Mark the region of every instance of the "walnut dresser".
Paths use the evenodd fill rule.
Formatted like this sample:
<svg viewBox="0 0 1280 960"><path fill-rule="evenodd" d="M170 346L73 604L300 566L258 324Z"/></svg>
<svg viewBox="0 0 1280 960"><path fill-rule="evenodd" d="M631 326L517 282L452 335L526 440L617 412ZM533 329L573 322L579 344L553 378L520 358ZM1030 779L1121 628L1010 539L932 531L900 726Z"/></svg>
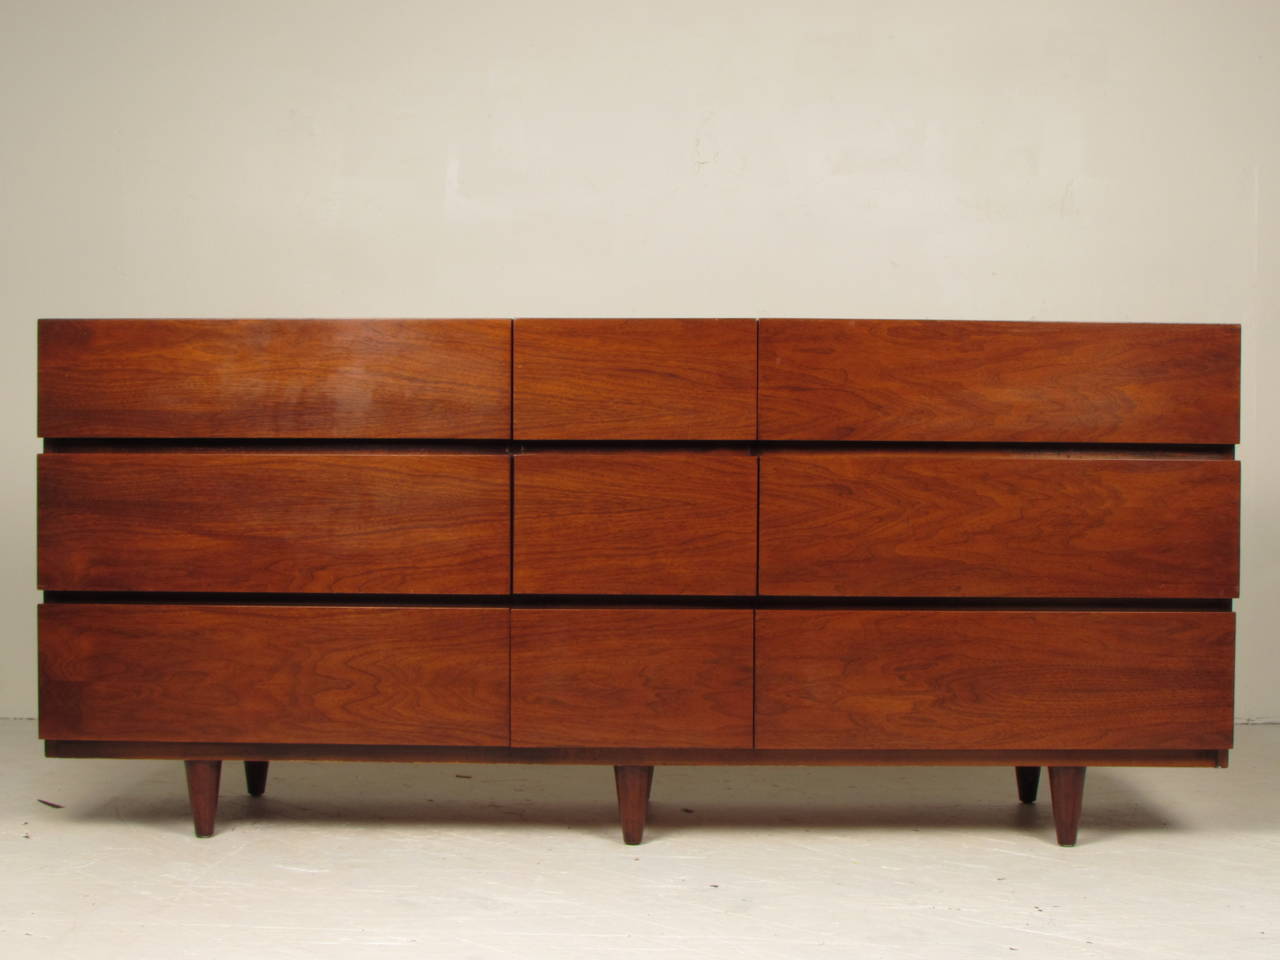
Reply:
<svg viewBox="0 0 1280 960"><path fill-rule="evenodd" d="M1232 742L1234 615L1238 578L1239 327L1223 325L770 319L42 320L39 330L39 469L40 731L49 756L183 759L197 836L212 834L222 761L244 761L249 793L263 793L269 761L289 759L574 763L613 765L624 840L640 842L655 764L1008 765L1026 803L1047 766L1059 843L1075 842L1088 765L1224 766Z"/></svg>

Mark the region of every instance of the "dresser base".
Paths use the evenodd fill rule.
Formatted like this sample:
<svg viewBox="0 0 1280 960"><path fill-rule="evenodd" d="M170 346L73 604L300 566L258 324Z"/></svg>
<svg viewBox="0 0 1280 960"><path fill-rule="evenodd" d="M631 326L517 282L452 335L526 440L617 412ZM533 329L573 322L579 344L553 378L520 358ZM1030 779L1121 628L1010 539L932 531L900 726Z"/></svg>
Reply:
<svg viewBox="0 0 1280 960"><path fill-rule="evenodd" d="M48 757L75 758L183 759L196 836L205 838L213 834L222 761L244 761L247 791L254 797L264 794L270 760L568 764L613 765L623 842L636 845L642 841L655 765L794 765L817 766L897 765L1014 766L1019 801L1032 804L1036 799L1041 767L1048 767L1056 832L1060 846L1075 845L1087 766L1228 766L1228 750L1084 750L840 751L558 748L507 748L142 742L48 740L44 746Z"/></svg>

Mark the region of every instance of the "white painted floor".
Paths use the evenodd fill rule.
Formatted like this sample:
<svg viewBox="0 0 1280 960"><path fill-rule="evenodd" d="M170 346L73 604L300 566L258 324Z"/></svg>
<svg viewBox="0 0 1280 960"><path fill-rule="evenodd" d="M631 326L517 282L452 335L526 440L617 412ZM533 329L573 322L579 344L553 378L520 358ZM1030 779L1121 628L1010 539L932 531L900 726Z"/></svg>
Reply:
<svg viewBox="0 0 1280 960"><path fill-rule="evenodd" d="M1280 726L1240 727L1230 769L1090 769L1078 847L1055 846L1046 783L1034 808L1016 804L1012 771L1001 768L658 768L646 844L626 848L618 838L609 768L274 763L266 798L247 798L238 764L225 768L217 837L193 838L179 762L44 759L30 720L0 722L0 958L130 958L610 958L983 958L1280 958Z"/></svg>

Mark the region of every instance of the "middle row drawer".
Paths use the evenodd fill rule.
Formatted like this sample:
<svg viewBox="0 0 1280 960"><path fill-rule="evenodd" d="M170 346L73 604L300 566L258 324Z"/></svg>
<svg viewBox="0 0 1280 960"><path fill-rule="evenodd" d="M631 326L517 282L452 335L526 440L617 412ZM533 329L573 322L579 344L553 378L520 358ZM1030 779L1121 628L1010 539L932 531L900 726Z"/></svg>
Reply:
<svg viewBox="0 0 1280 960"><path fill-rule="evenodd" d="M1238 465L1235 461L846 453L644 452L503 454L259 452L245 453L50 453L40 457L39 580L45 590L282 592L287 593L878 596L1232 597L1237 590Z"/></svg>

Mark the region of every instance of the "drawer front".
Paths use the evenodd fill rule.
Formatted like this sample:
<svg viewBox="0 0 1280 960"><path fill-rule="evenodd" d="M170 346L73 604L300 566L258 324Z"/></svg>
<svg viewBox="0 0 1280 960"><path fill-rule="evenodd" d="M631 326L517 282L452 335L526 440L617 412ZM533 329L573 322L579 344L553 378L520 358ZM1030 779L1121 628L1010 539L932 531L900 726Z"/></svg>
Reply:
<svg viewBox="0 0 1280 960"><path fill-rule="evenodd" d="M755 436L756 323L748 319L583 319L518 319L514 328L514 435L521 439L687 440L754 440Z"/></svg>
<svg viewBox="0 0 1280 960"><path fill-rule="evenodd" d="M1232 745L1234 615L1228 612L1088 612L1080 611L762 610L757 613L756 733L760 749L1226 749Z"/></svg>
<svg viewBox="0 0 1280 960"><path fill-rule="evenodd" d="M766 440L854 441L1232 444L1239 440L1239 326L1225 325L765 319L760 321L759 438Z"/></svg>
<svg viewBox="0 0 1280 960"><path fill-rule="evenodd" d="M515 496L514 579L516 592L559 594L624 594L747 595L755 592L756 458L726 453L531 453L515 457Z"/></svg>
<svg viewBox="0 0 1280 960"><path fill-rule="evenodd" d="M506 593L509 588L509 458L501 455L343 454L43 454L39 459L39 587L48 590L112 590L371 593Z"/></svg>
<svg viewBox="0 0 1280 960"><path fill-rule="evenodd" d="M768 595L851 596L1109 597L1231 598L1238 593L1239 463L1224 461L832 454L776 454L761 458L760 539L760 593Z"/></svg>
<svg viewBox="0 0 1280 960"><path fill-rule="evenodd" d="M49 320L39 327L39 432L46 437L421 438L507 438L510 432L510 320Z"/></svg>
<svg viewBox="0 0 1280 960"><path fill-rule="evenodd" d="M746 610L648 609L516 609L512 611L512 746L521 747L751 748L752 744L752 612Z"/></svg>
<svg viewBox="0 0 1280 960"><path fill-rule="evenodd" d="M46 739L507 746L508 740L508 613L506 609L83 604L44 604L40 609L40 736Z"/></svg>

